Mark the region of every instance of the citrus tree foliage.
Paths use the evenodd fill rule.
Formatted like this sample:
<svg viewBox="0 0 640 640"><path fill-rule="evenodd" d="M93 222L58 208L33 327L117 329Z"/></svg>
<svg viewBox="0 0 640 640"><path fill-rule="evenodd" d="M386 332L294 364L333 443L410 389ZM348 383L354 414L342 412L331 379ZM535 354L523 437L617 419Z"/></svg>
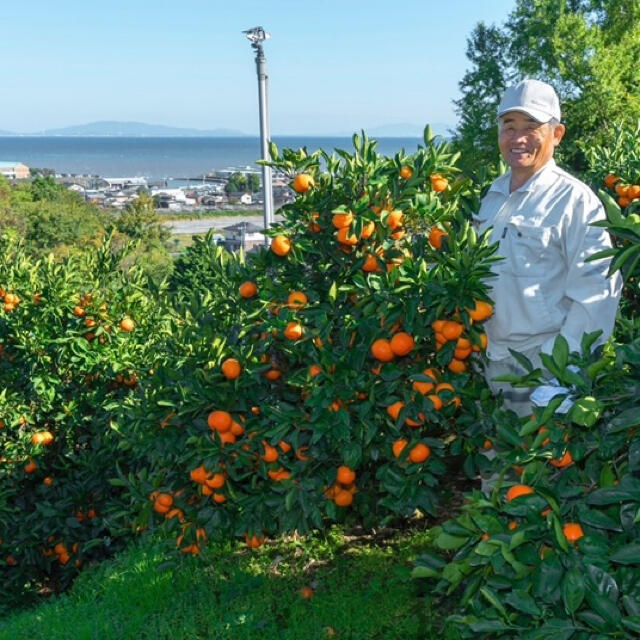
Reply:
<svg viewBox="0 0 640 640"><path fill-rule="evenodd" d="M166 528L184 552L199 553L204 537L244 536L251 547L261 543L264 535L321 528L334 521L379 524L420 512L435 515L449 455L462 456L471 475L476 471L492 402L480 373L480 355L486 343L481 323L491 312L484 283L495 252L484 236L478 238L460 209L477 194L456 179L456 160L447 144L436 142L427 130L424 147L414 154L385 158L376 153L373 140L354 136L354 152L338 151L333 155L272 148L273 166L288 174L299 197L280 211L285 221L269 230L271 249L261 248L241 262L202 242L189 252L173 276L174 285L184 289L163 360L138 401L132 399L118 426L128 434L132 451L142 455L139 476L119 479L141 506L140 525Z"/></svg>
<svg viewBox="0 0 640 640"><path fill-rule="evenodd" d="M86 562L102 558L120 549L133 530L121 490L108 482L130 464L117 449L121 440L112 417L125 396L131 394L153 368L167 313L157 302L158 292L139 269L121 270L120 265L125 255L107 244L58 261L52 255L36 260L15 237L5 234L0 239L0 607L9 606L44 587L63 588Z"/></svg>
<svg viewBox="0 0 640 640"><path fill-rule="evenodd" d="M519 0L503 26L488 28L478 24L469 43L468 57L473 66L460 85L464 97L457 103L459 117L458 138L465 148L470 147L478 135L483 145L487 131L491 131L496 113L478 107L474 97L480 95L482 104L497 104L496 97L501 82L507 80L510 84L527 77L534 77L551 83L558 92L568 132L561 148L564 161L575 170L583 169L584 161L578 142L588 145L603 143L608 139L610 123L627 118L637 118L640 113L640 8L635 0L587 1L563 0ZM486 51L488 41L495 47L495 52ZM478 125L476 130L466 124L475 121Z"/></svg>

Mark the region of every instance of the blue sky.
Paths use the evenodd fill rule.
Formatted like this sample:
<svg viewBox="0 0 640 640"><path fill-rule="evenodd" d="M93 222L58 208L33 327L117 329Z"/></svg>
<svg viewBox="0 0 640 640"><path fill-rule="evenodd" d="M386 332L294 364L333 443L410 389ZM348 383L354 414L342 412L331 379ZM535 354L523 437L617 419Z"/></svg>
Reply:
<svg viewBox="0 0 640 640"><path fill-rule="evenodd" d="M465 55L466 41L477 21L501 24L515 5L515 0L402 0L318 0L304 3L280 0L241 0L237 2L214 0L110 0L106 2L31 0L25 3L5 3L0 21L0 51L3 62L0 129L25 132L102 120L128 120L205 129L230 128L257 134L257 84L253 52L241 31L261 24L273 37L264 45L268 61L271 127L272 134L328 134L403 122L424 126L428 121L455 125L452 101L459 96L458 83L468 66Z"/></svg>

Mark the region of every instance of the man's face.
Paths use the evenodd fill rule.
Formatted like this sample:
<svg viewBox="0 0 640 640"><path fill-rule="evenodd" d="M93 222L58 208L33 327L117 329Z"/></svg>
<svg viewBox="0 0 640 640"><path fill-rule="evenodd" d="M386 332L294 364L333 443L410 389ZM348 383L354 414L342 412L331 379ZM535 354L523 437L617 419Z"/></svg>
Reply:
<svg viewBox="0 0 640 640"><path fill-rule="evenodd" d="M499 149L506 163L511 167L512 171L532 175L544 166L553 156L555 148L560 142L565 130L564 125L560 124L553 126L548 123L540 123L524 113L513 111L505 114L499 118Z"/></svg>

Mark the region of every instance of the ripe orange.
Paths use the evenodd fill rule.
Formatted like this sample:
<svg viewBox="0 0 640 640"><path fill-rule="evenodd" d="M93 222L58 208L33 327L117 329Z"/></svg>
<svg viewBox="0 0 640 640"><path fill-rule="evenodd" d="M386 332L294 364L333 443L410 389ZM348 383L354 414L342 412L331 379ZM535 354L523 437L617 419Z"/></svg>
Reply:
<svg viewBox="0 0 640 640"><path fill-rule="evenodd" d="M618 205L622 208L628 207L630 203L631 202L629 198L625 196L619 196L617 200Z"/></svg>
<svg viewBox="0 0 640 640"><path fill-rule="evenodd" d="M353 220L353 213L349 211L350 212L339 212L334 214L332 218L332 224L336 229L349 228Z"/></svg>
<svg viewBox="0 0 640 640"><path fill-rule="evenodd" d="M251 536L251 537L247 534L245 534L245 540L247 545L251 548L257 548L264 544L265 536L263 535L259 537L256 535Z"/></svg>
<svg viewBox="0 0 640 640"><path fill-rule="evenodd" d="M204 484L207 479L209 478L210 474L202 464L190 471L190 476L191 480L195 482L200 484Z"/></svg>
<svg viewBox="0 0 640 640"><path fill-rule="evenodd" d="M293 321L288 323L283 333L286 338L290 340L298 340L302 337L303 333L303 327L297 322Z"/></svg>
<svg viewBox="0 0 640 640"><path fill-rule="evenodd" d="M286 256L290 252L291 248L291 242L289 238L283 235L276 235L272 240L270 248L273 253L281 257Z"/></svg>
<svg viewBox="0 0 640 640"><path fill-rule="evenodd" d="M466 371L467 367L466 363L464 361L453 358L446 367L454 373L458 374L462 374Z"/></svg>
<svg viewBox="0 0 640 640"><path fill-rule="evenodd" d="M156 512L160 514L167 514L172 506L174 500L172 495L167 493L159 493L155 499L153 507Z"/></svg>
<svg viewBox="0 0 640 640"><path fill-rule="evenodd" d="M398 439L393 443L392 448L393 454L395 458L398 458L402 453L409 442L405 439Z"/></svg>
<svg viewBox="0 0 640 640"><path fill-rule="evenodd" d="M365 223L360 234L360 239L365 240L369 239L375 231L375 223L372 221L368 221L370 222Z"/></svg>
<svg viewBox="0 0 640 640"><path fill-rule="evenodd" d="M454 358L459 361L467 359L471 354L472 353L472 349L471 348L465 349L456 348L454 351Z"/></svg>
<svg viewBox="0 0 640 640"><path fill-rule="evenodd" d="M31 439L31 443L35 445L40 445L47 446L52 443L54 438L53 434L49 431L42 431L33 433Z"/></svg>
<svg viewBox="0 0 640 640"><path fill-rule="evenodd" d="M315 186L314 178L309 174L305 173L301 173L296 175L294 179L292 184L292 188L298 193L302 193L307 192L311 188Z"/></svg>
<svg viewBox="0 0 640 640"><path fill-rule="evenodd" d="M124 317L121 321L119 327L120 325L120 329L126 332L130 332L131 331L135 328L135 324L134 320L129 317Z"/></svg>
<svg viewBox="0 0 640 640"><path fill-rule="evenodd" d="M340 484L347 485L351 484L355 481L356 477L356 473L352 469L345 465L341 465L338 469L336 479Z"/></svg>
<svg viewBox="0 0 640 640"><path fill-rule="evenodd" d="M489 439L485 439L482 446L483 450L490 450L493 446L493 444L491 440Z"/></svg>
<svg viewBox="0 0 640 640"><path fill-rule="evenodd" d="M486 302L481 300L477 300L473 309L468 308L466 309L472 319L476 322L481 322L487 319L492 315L493 311L492 305Z"/></svg>
<svg viewBox="0 0 640 640"><path fill-rule="evenodd" d="M517 527L517 522L515 521L510 521L508 524L508 529L512 531L516 529Z"/></svg>
<svg viewBox="0 0 640 640"><path fill-rule="evenodd" d="M405 180L409 180L413 175L413 171L410 167L405 165L406 166L402 166L399 172L399 176Z"/></svg>
<svg viewBox="0 0 640 640"><path fill-rule="evenodd" d="M238 290L240 296L247 299L255 296L257 292L257 286L254 282L250 281L245 281L240 285Z"/></svg>
<svg viewBox="0 0 640 640"><path fill-rule="evenodd" d="M573 463L573 459L570 452L566 450L562 457L558 459L552 459L549 461L552 466L556 468L564 468L568 466Z"/></svg>
<svg viewBox="0 0 640 640"><path fill-rule="evenodd" d="M522 484L518 484L511 487L507 492L506 496L506 500L509 502L521 496L535 493L534 492L534 489L527 485Z"/></svg>
<svg viewBox="0 0 640 640"><path fill-rule="evenodd" d="M631 201L635 199L640 198L640 185L631 185L629 188L628 193L628 197Z"/></svg>
<svg viewBox="0 0 640 640"><path fill-rule="evenodd" d="M382 338L374 341L374 342L371 346L371 353L373 357L382 362L388 362L392 361L396 357L391 347L390 342L386 339Z"/></svg>
<svg viewBox="0 0 640 640"><path fill-rule="evenodd" d="M278 444L279 448L285 453L288 453L292 448L291 444L283 440L280 440Z"/></svg>
<svg viewBox="0 0 640 640"><path fill-rule="evenodd" d="M311 221L308 226L309 231L313 233L317 233L322 231L322 226L316 222L320 217L320 212L315 212L311 214Z"/></svg>
<svg viewBox="0 0 640 640"><path fill-rule="evenodd" d="M226 378L230 380L237 379L240 375L242 371L242 367L240 363L237 359L233 358L228 358L222 363L221 368L223 374Z"/></svg>
<svg viewBox="0 0 640 640"><path fill-rule="evenodd" d="M437 227L433 227L429 233L428 240L431 246L435 249L440 249L442 245L442 238L449 235Z"/></svg>
<svg viewBox="0 0 640 640"><path fill-rule="evenodd" d="M309 367L309 375L310 377L314 377L322 373L322 369L319 365L315 364L314 364Z"/></svg>
<svg viewBox="0 0 640 640"><path fill-rule="evenodd" d="M395 421L397 421L399 415L406 404L402 401L397 401L386 407L387 414Z"/></svg>
<svg viewBox="0 0 640 640"><path fill-rule="evenodd" d="M53 485L53 478L50 476L48 476L43 479L43 484L50 487Z"/></svg>
<svg viewBox="0 0 640 640"><path fill-rule="evenodd" d="M205 485L211 489L219 489L224 486L226 482L226 476L222 473L215 473L210 477L205 480Z"/></svg>
<svg viewBox="0 0 640 640"><path fill-rule="evenodd" d="M434 407L434 410L438 411L442 408L443 404L442 400L439 396L434 394L429 394L431 395L427 395L427 397L432 403Z"/></svg>
<svg viewBox="0 0 640 640"><path fill-rule="evenodd" d="M269 463L274 462L278 460L279 456L277 449L265 441L263 441L264 453L261 457L265 462Z"/></svg>
<svg viewBox="0 0 640 640"><path fill-rule="evenodd" d="M617 195L621 197L628 198L628 194L629 186L627 185L621 184L617 184L615 187L615 191Z"/></svg>
<svg viewBox="0 0 640 640"><path fill-rule="evenodd" d="M456 340L461 336L465 326L460 323L453 321L446 321L442 327L441 332L444 337L449 341Z"/></svg>
<svg viewBox="0 0 640 640"><path fill-rule="evenodd" d="M355 246L358 242L358 238L354 233L350 233L350 227L344 227L339 229L336 236L339 243L348 247Z"/></svg>
<svg viewBox="0 0 640 640"><path fill-rule="evenodd" d="M424 462L429 458L431 454L431 450L429 446L425 444L420 442L413 447L410 451L408 456L410 461L414 463L420 463Z"/></svg>
<svg viewBox="0 0 640 640"><path fill-rule="evenodd" d="M612 173L610 173L604 178L604 182L607 187L613 189L614 185L621 179Z"/></svg>
<svg viewBox="0 0 640 640"><path fill-rule="evenodd" d="M403 221L404 215L403 211L399 210L392 210L388 215L386 221L387 226L392 230L396 230L403 225Z"/></svg>
<svg viewBox="0 0 640 640"><path fill-rule="evenodd" d="M366 272L370 272L379 271L380 269L376 256L372 254L366 254L365 261L361 269Z"/></svg>
<svg viewBox="0 0 640 640"><path fill-rule="evenodd" d="M213 493L211 497L213 501L219 504L225 503L227 499L225 495L220 493Z"/></svg>
<svg viewBox="0 0 640 640"><path fill-rule="evenodd" d="M335 494L334 501L336 505L342 507L346 507L352 504L353 500L353 495L350 491L343 489L339 489Z"/></svg>
<svg viewBox="0 0 640 640"><path fill-rule="evenodd" d="M300 589L300 597L304 599L310 599L314 594L314 589L309 586L305 586Z"/></svg>
<svg viewBox="0 0 640 640"><path fill-rule="evenodd" d="M430 174L430 180L432 187L436 192L440 192L446 190L448 186L448 181L442 174L438 173Z"/></svg>
<svg viewBox="0 0 640 640"><path fill-rule="evenodd" d="M408 354L413 350L415 343L413 337L409 334L405 332L399 332L393 336L390 342L390 346L393 353L398 356L404 356Z"/></svg>
<svg viewBox="0 0 640 640"><path fill-rule="evenodd" d="M232 425L232 415L226 411L220 410L215 410L208 415L207 423L210 429L220 432L225 432L230 430Z"/></svg>
<svg viewBox="0 0 640 640"><path fill-rule="evenodd" d="M575 543L584 536L584 531L579 523L565 523L563 526L563 532L567 540L571 543Z"/></svg>
<svg viewBox="0 0 640 640"><path fill-rule="evenodd" d="M82 306L78 305L74 307L73 312L74 316L78 317L82 317L86 315L86 311ZM6 294L8 295L5 298L5 303L13 304L10 300L6 300L10 294Z"/></svg>
<svg viewBox="0 0 640 640"><path fill-rule="evenodd" d="M282 373L280 370L273 368L268 370L264 373L264 375L268 380L273 381L277 380L281 377Z"/></svg>
<svg viewBox="0 0 640 640"><path fill-rule="evenodd" d="M300 309L307 305L308 299L305 293L301 291L292 291L289 295L287 301L288 307L293 310Z"/></svg>
<svg viewBox="0 0 640 640"><path fill-rule="evenodd" d="M37 468L37 464L32 460L28 460L30 461L24 466L24 469L25 473L30 474L34 473L38 467Z"/></svg>

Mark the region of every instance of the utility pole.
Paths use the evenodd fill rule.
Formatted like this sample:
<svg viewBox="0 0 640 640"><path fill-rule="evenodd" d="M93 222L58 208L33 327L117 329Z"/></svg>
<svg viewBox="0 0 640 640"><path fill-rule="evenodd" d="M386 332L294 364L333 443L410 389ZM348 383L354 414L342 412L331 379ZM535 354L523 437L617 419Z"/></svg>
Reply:
<svg viewBox="0 0 640 640"><path fill-rule="evenodd" d="M261 27L256 27L243 32L251 43L251 47L256 51L256 63L258 80L261 150L263 160L271 160L268 146L270 137L269 128L268 105L268 97L266 61L263 50L262 43L271 36ZM264 217L264 229L267 230L273 222L273 196L271 167L262 164L263 205ZM268 239L265 234L265 240L268 245Z"/></svg>

